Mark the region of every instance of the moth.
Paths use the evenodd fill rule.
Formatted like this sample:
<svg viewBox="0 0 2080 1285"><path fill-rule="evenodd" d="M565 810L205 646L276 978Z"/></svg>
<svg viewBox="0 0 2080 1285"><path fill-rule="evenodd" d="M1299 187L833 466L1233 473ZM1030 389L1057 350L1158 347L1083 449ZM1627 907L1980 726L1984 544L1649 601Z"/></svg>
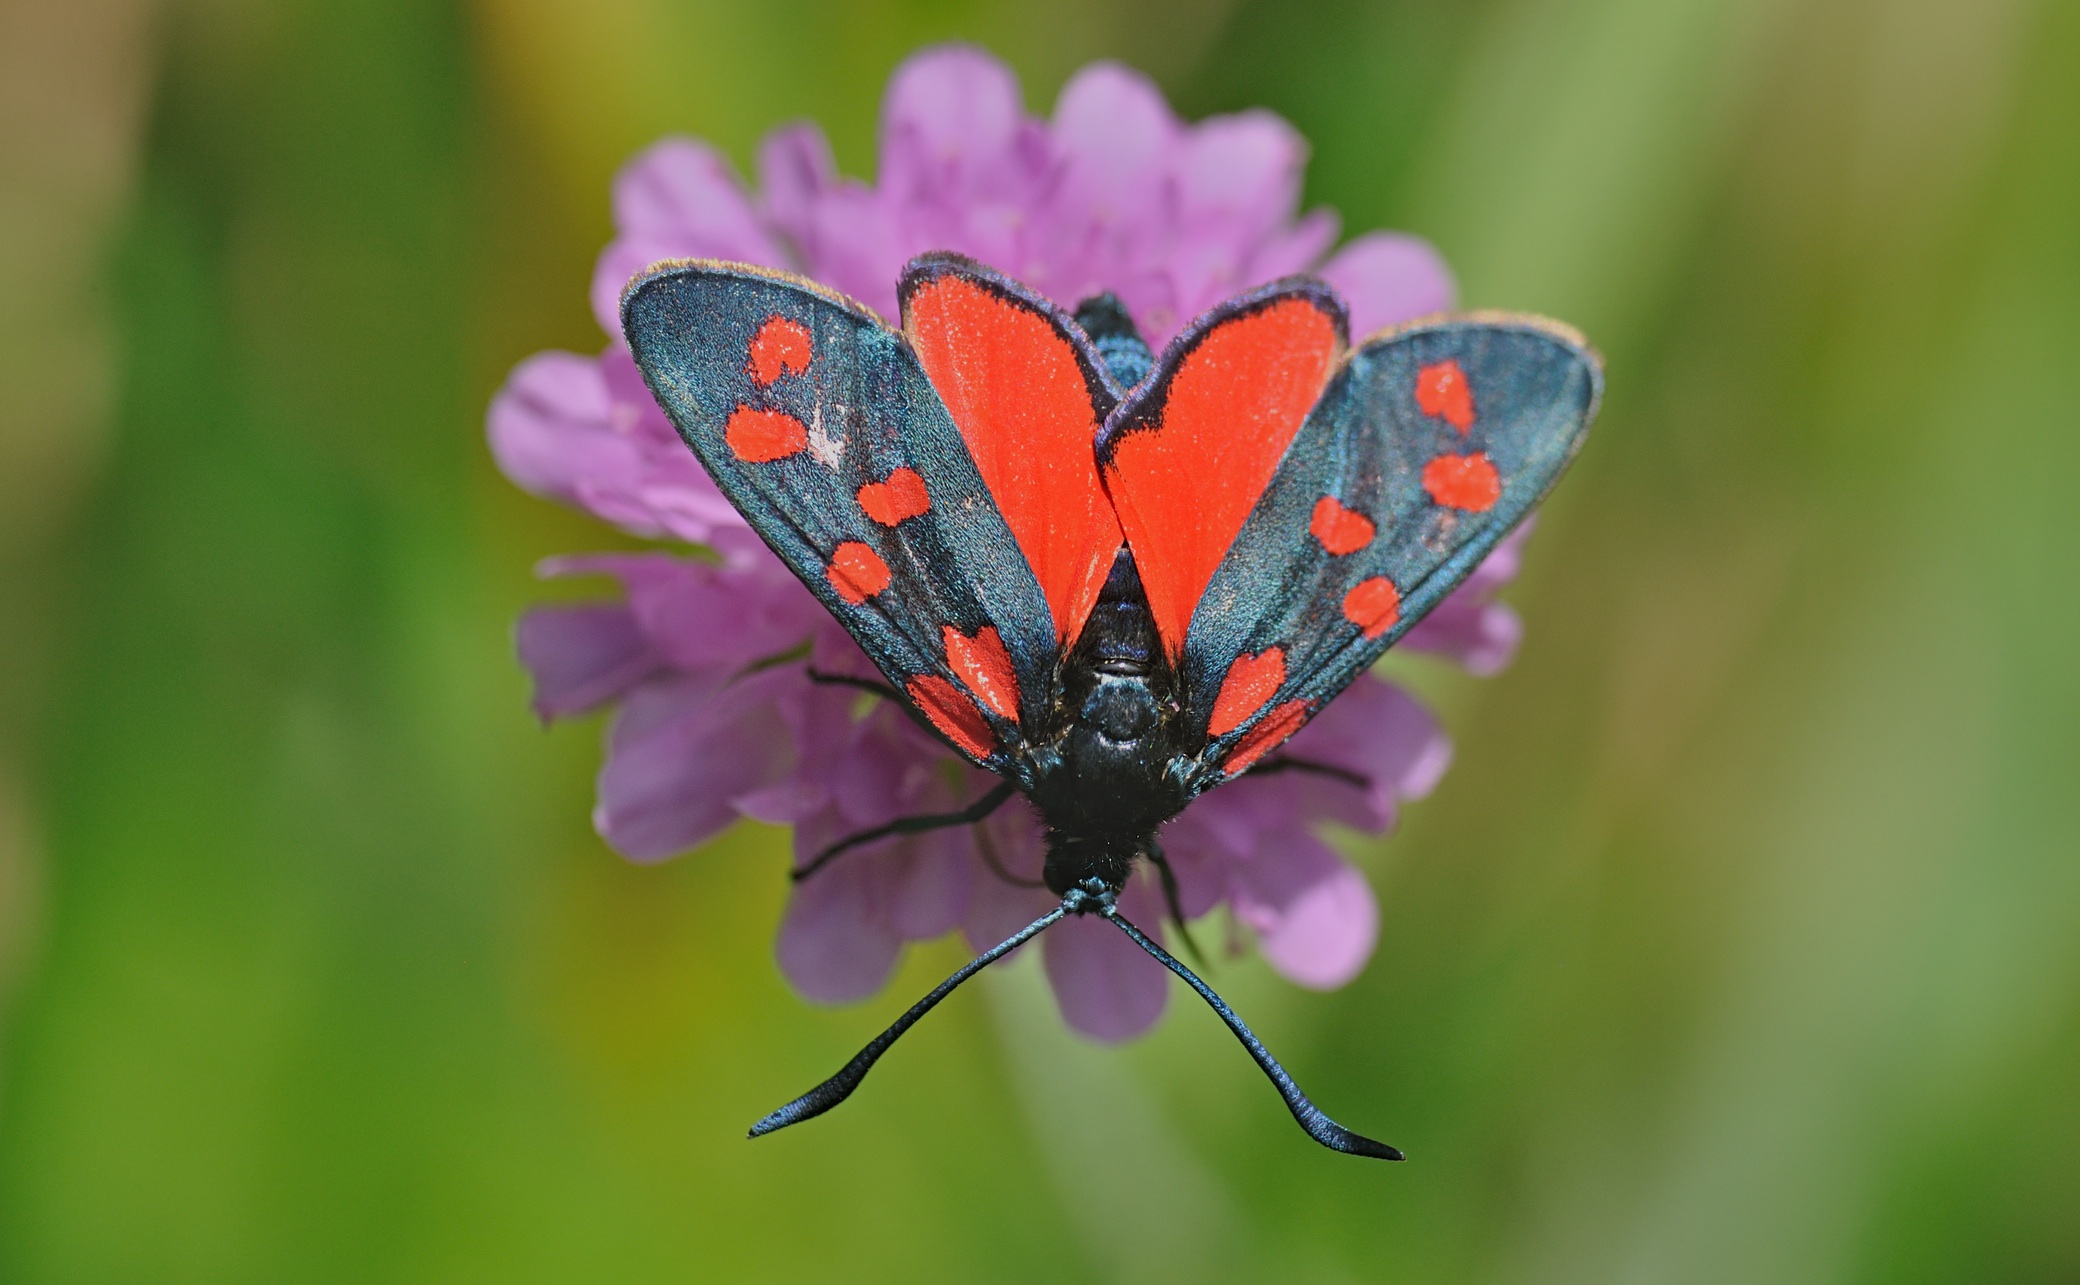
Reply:
<svg viewBox="0 0 2080 1285"><path fill-rule="evenodd" d="M1117 298L1100 294L1068 312L1002 273L959 255L935 252L910 262L900 279L901 327L806 279L743 264L694 260L656 264L630 281L621 300L625 334L648 386L726 497L855 638L887 683L825 675L896 700L958 753L1003 781L963 811L906 819L839 841L795 873L802 878L877 837L979 821L1017 792L1029 800L1046 829L1045 883L1060 904L946 979L830 1079L756 1123L754 1138L823 1113L845 1099L900 1035L970 976L1068 916L1101 915L1204 998L1262 1068L1309 1136L1341 1153L1400 1160L1400 1151L1342 1127L1317 1108L1206 982L1120 913L1117 899L1138 862L1152 863L1178 906L1158 830L1200 794L1248 772L1320 768L1278 754L1279 747L1453 589L1548 492L1581 446L1602 394L1601 358L1569 327L1533 316L1479 313L1418 322L1351 344L1344 305L1323 282L1289 277L1213 307L1154 354Z"/></svg>

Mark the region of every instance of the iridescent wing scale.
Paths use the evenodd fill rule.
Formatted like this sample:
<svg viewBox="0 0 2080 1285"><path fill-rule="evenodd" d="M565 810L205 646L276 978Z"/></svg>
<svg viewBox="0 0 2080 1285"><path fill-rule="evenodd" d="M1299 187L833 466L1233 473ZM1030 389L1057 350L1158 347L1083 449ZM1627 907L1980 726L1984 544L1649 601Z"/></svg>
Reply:
<svg viewBox="0 0 2080 1285"><path fill-rule="evenodd" d="M1115 412L1100 437L1100 465L1139 565L1163 568L1148 583L1158 625L1181 673L1200 791L1238 774L1283 742L1456 586L1551 489L1583 441L1601 392L1601 361L1575 331L1539 318L1491 313L1418 323L1344 350L1341 306L1318 284L1300 280L1274 284L1225 305L1175 340L1158 363L1158 374ZM1211 473L1222 479L1211 487L1179 484Z"/></svg>
<svg viewBox="0 0 2080 1285"><path fill-rule="evenodd" d="M726 496L939 732L971 760L1002 773L1015 770L1016 748L1049 696L1057 658L1089 611L1120 538L1086 447L1116 396L1079 330L1050 305L984 268L942 255L913 264L902 285L907 329L893 331L867 308L803 279L743 265L694 260L656 265L629 283L622 304L625 333L650 389ZM1068 438L1080 443L1083 469L1034 469L1030 444Z"/></svg>

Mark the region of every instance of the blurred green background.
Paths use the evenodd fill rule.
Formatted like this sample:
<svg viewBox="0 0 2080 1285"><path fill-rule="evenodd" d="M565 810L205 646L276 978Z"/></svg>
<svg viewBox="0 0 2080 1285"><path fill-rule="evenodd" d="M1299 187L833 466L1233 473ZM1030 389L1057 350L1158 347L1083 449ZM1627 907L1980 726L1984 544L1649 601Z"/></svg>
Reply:
<svg viewBox="0 0 2080 1285"><path fill-rule="evenodd" d="M678 3L661 0L4 1L0 34L0 1277L8 1281L1217 1280L1472 1282L2072 1282L2080 1276L2080 115L2080 5L2054 0L1456 0ZM494 472L480 434L485 401L514 361L543 347L598 348L584 293L616 165L664 131L705 134L739 157L784 118L822 119L848 171L871 173L874 114L888 69L923 41L978 39L1014 62L1040 112L1074 66L1112 55L1148 68L1188 115L1267 104L1314 140L1308 201L1433 238L1460 272L1468 304L1543 310L1582 325L1610 358L1610 398L1595 440L1550 509L1514 596L1530 627L1519 663L1493 682L1403 662L1457 739L1455 768L1388 842L1354 846L1382 893L1383 945L1357 984L1319 996L1232 961L1214 979L1334 1115L1407 1148L1407 1166L1361 1165L1307 1145L1224 1030L1181 1001L1151 1039L1105 1051L1066 1036L1030 963L949 1004L828 1120L750 1146L745 1124L829 1072L959 957L952 941L914 952L884 996L834 1012L792 998L771 961L785 839L752 826L660 869L625 865L588 828L598 724L536 730L508 638L539 556L615 543L596 523L518 493Z"/></svg>

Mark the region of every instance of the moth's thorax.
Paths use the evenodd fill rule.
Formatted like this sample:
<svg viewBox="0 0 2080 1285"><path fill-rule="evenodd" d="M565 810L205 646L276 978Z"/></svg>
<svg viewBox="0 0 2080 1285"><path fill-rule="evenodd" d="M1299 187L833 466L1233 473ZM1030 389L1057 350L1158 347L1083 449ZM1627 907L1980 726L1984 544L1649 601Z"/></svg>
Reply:
<svg viewBox="0 0 2080 1285"><path fill-rule="evenodd" d="M1157 826L1182 810L1190 795L1183 785L1187 760L1180 754L1181 710L1175 677L1161 649L1130 554L1123 548L1082 633L1059 667L1045 735L1035 759L1031 797L1048 827L1051 849L1046 877L1067 887L1092 874L1117 887L1134 857L1143 854Z"/></svg>
<svg viewBox="0 0 2080 1285"><path fill-rule="evenodd" d="M1065 665L1054 720L1036 772L1032 798L1051 830L1084 839L1129 834L1141 838L1182 809L1188 796L1178 783L1182 778L1177 742L1178 705L1158 674L1127 675Z"/></svg>

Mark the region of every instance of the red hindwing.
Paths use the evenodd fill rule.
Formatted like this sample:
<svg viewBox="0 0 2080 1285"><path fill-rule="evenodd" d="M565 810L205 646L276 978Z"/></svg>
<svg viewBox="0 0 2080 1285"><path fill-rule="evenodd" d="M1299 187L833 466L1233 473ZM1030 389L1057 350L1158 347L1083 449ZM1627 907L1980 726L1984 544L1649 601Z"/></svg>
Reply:
<svg viewBox="0 0 2080 1285"><path fill-rule="evenodd" d="M983 479L1047 599L1061 645L1073 643L1095 603L1122 537L1091 453L1103 413L1084 363L1060 322L1041 306L979 276L948 270L909 278L904 295L904 329L926 374L948 409Z"/></svg>
<svg viewBox="0 0 2080 1285"><path fill-rule="evenodd" d="M1320 288L1302 285L1270 290L1215 313L1166 357L1168 375L1159 379L1115 424L1100 452L1107 485L1143 582L1158 631L1172 657L1181 653L1193 612L1335 368L1343 346L1344 319L1332 296Z"/></svg>

